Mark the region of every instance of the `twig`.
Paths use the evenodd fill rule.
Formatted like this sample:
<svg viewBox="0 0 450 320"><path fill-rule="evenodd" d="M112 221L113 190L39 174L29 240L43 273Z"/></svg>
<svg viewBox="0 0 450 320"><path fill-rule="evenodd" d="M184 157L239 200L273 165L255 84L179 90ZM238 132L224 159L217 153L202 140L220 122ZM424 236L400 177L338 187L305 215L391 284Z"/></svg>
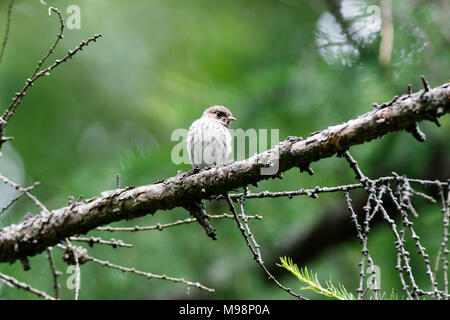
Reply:
<svg viewBox="0 0 450 320"><path fill-rule="evenodd" d="M436 201L433 197L421 192L419 192L415 190L412 188L410 188L410 190L414 195L419 196L433 203L436 203ZM440 187L440 184L436 184L436 186Z"/></svg>
<svg viewBox="0 0 450 320"><path fill-rule="evenodd" d="M388 214L382 205L382 195L385 191L380 186L380 193L377 198L374 194L374 184L372 180L364 176L357 163L351 156L347 150L342 154L347 160L354 171L358 180L360 180L366 190L372 197L376 204L372 217L379 208L384 218L390 225L396 239L396 246L399 258L403 261L412 286L412 297L419 299L421 292L415 281L409 262L409 253L403 248L404 236L404 230L402 230L402 237L398 232L394 220L390 218ZM389 194L397 209L401 214L404 226L410 230L411 234L411 238L415 240L415 244L419 251L419 255L423 257L425 262L427 273L430 279L433 293L439 299L441 295L437 287L437 283L434 281L434 277L425 248L421 244L419 239L412 226L412 222L408 220L406 208L417 215L410 201L410 196L413 194L412 189L405 177L400 177L394 173L394 175L400 182L401 189L399 192L399 202L396 198L388 184L384 187L388 189ZM409 294L409 291L401 276L404 290ZM398 265L399 273L401 274L401 266L399 260ZM365 223L369 224L366 218Z"/></svg>
<svg viewBox="0 0 450 320"><path fill-rule="evenodd" d="M369 195L367 203L364 209L365 213L364 228L362 234L364 240L363 242L361 266L360 277L360 285L358 289L358 299L362 299L369 288L369 286L362 293L362 282L364 275L364 256L367 259L369 268L371 269L372 277L372 281L371 285L375 285L373 289L375 299L379 298L378 294L379 290L378 284L376 282L374 263L369 253L369 250L367 246L368 234L370 229L369 225L371 221L380 208L384 210L381 205L382 203L381 199L385 190L385 186L381 186L377 197L376 192L376 183L364 175L359 167L358 163L353 158L347 149L343 154L356 175L356 177L360 182ZM371 215L370 213L370 202L375 201L375 206Z"/></svg>
<svg viewBox="0 0 450 320"><path fill-rule="evenodd" d="M0 280L21 289L28 291L42 298L49 300L55 300L55 298L43 291L34 288L29 285L30 284L24 283L19 281L13 277L0 273Z"/></svg>
<svg viewBox="0 0 450 320"><path fill-rule="evenodd" d="M306 195L312 198L317 198L317 195L321 193L325 193L344 192L348 190L359 189L364 187L361 183L357 183L353 184L350 184L332 187L318 187L306 189L303 188L298 190L276 192L264 191L256 193L249 192L246 196L246 199L272 198L287 197L291 199L292 197ZM406 178L409 183L414 183L419 184L424 187L433 186L445 186L446 182ZM404 177L394 176L388 176L371 180L376 185L382 185L388 182L393 182L402 181ZM422 197L432 202L435 201L432 197L412 189L413 193ZM229 195L232 200L240 199L244 193L231 193ZM223 195L219 195L213 198L218 199L225 199Z"/></svg>
<svg viewBox="0 0 450 320"><path fill-rule="evenodd" d="M378 196L375 197L375 190L372 191L372 193L373 197L371 197L371 199L374 198L375 206L373 210L372 213L368 218L369 221L372 220L378 211L380 206L382 205L382 198L386 190L387 184L385 185L383 185L378 188L379 191Z"/></svg>
<svg viewBox="0 0 450 320"><path fill-rule="evenodd" d="M419 299L419 292L418 294L419 288L417 284L416 284L414 276L412 272L412 269L409 263L409 257L410 255L408 251L404 248L403 244L403 240L400 236L397 230L394 220L390 218L384 207L380 208L384 218L390 226L393 232L395 239L396 239L395 244L397 251L401 258L404 264L404 269L409 277L412 286L412 290L411 294L413 298Z"/></svg>
<svg viewBox="0 0 450 320"><path fill-rule="evenodd" d="M0 208L0 214L4 212L9 208L24 195L32 190L37 186L39 185L39 182L35 182L32 186L25 188L17 196L10 200L7 204Z"/></svg>
<svg viewBox="0 0 450 320"><path fill-rule="evenodd" d="M349 212L350 212L352 221L355 226L357 232L357 236L362 244L362 258L360 264L359 263L360 269L360 277L359 286L356 290L358 294L358 300L362 300L364 293L364 288L365 266L365 258L369 253L367 249L367 239L361 226L358 221L357 216L353 209L352 203L352 199L351 199L348 191L345 191L344 194Z"/></svg>
<svg viewBox="0 0 450 320"><path fill-rule="evenodd" d="M235 208L228 194L223 195L227 201L229 205L230 210L233 214L234 218L241 233L244 238L247 245L252 253L255 260L258 264L264 271L267 275L269 280L273 280L277 286L296 298L303 300L306 300L306 298L299 294L293 292L291 288L286 287L279 282L267 269L264 264L258 248L259 246L254 242L255 248L252 246L251 241L244 228L239 218Z"/></svg>
<svg viewBox="0 0 450 320"><path fill-rule="evenodd" d="M59 290L58 277L61 273L58 271L57 271L55 266L54 261L52 254L52 248L50 247L46 249L47 253L47 257L49 261L51 272L52 270L53 284L54 282L53 286L55 294L55 298L58 299L59 299Z"/></svg>
<svg viewBox="0 0 450 320"><path fill-rule="evenodd" d="M62 59L58 59L52 64L46 68L38 72L33 74L31 78L27 79L25 86L20 90L12 100L12 102L2 116L3 120L7 123L9 123L9 121L16 111L27 91L35 82L38 79L42 77L50 74L50 72L62 63L65 62L72 57L90 43L95 41L103 35L98 34L91 37L86 41L82 41L73 51L69 50L69 52Z"/></svg>
<svg viewBox="0 0 450 320"><path fill-rule="evenodd" d="M123 247L132 248L133 246L134 245L125 243L121 240L112 239L108 240L104 240L98 237L70 237L70 241L85 242L86 242L91 246L93 246L93 244L100 244L109 245L113 247L114 248L119 247Z"/></svg>
<svg viewBox="0 0 450 320"><path fill-rule="evenodd" d="M73 57L76 53L80 51L91 42L97 40L101 35L95 35L86 41L82 41L73 51L71 49L62 59L58 59L52 64L45 69L41 69L43 64L54 51L59 42L63 38L64 22L60 11L53 7L49 7L49 16L54 11L58 16L60 28L55 41L44 56L38 63L32 75L26 80L25 85L18 93L17 91L11 103L0 118L0 150L2 145L6 140L3 136L10 120L15 113L23 98L27 93L28 89L40 78L49 75L51 71L62 63Z"/></svg>
<svg viewBox="0 0 450 320"><path fill-rule="evenodd" d="M442 204L443 224L443 232L441 244L437 253L436 258L435 264L434 277L436 278L439 269L439 265L440 259L443 264L442 269L444 284L444 290L447 300L448 298L448 263L447 256L449 252L448 247L448 239L449 235L448 228L449 230L450 210L450 189L447 184L447 201L445 198L444 190L440 186L439 192Z"/></svg>
<svg viewBox="0 0 450 320"><path fill-rule="evenodd" d="M128 272L143 276L149 279L153 278L156 279L168 280L177 283L182 283L190 287L195 287L212 293L216 291L203 285L198 282L193 282L186 280L183 278L177 278L168 276L164 274L163 275L159 275L148 272L141 271L134 268L123 267L123 266L113 264L108 261L104 261L91 256L86 256L87 261L91 261L106 267L119 270L123 272Z"/></svg>
<svg viewBox="0 0 450 320"><path fill-rule="evenodd" d="M413 300L413 297L410 292L408 284L407 284L403 275L402 261L402 257L401 253L397 250L397 260L396 269L398 272L399 278L402 285L402 289L407 293L408 299ZM404 243L404 238L405 232L404 228L399 229L399 233L401 237L401 242Z"/></svg>
<svg viewBox="0 0 450 320"><path fill-rule="evenodd" d="M376 213L379 209L379 202L377 202L377 198L376 191L372 183L372 187L365 189L369 194L366 206L363 208L365 213L364 217L363 226L363 235L364 239L362 249L362 255L360 275L360 285L358 294L358 298L361 300L373 284L374 286L373 290L374 292L374 298L378 300L378 284L376 282L374 263L370 255L368 247L368 237L370 230L370 222ZM370 268L372 276L372 282L367 286L365 290L361 292L361 285L365 275L365 269L364 260L367 260L368 266ZM370 206L371 201L376 201L375 208L374 207L372 214L370 214L371 204ZM380 189L380 198L383 193Z"/></svg>
<svg viewBox="0 0 450 320"><path fill-rule="evenodd" d="M248 194L248 186L244 187L244 192L242 196L239 200L240 206L241 215L240 216L242 220L242 224L244 225L246 234L250 239L257 257L258 257L259 261L257 259L257 262L263 264L262 257L260 251L260 247L258 243L256 241L254 235L251 231L248 224L248 218L245 211L244 205L246 194Z"/></svg>
<svg viewBox="0 0 450 320"><path fill-rule="evenodd" d="M123 272L128 272L136 274L145 276L149 279L153 278L158 279L167 280L178 283L182 283L190 287L196 287L200 289L205 290L209 292L214 292L215 290L207 287L203 285L198 282L193 282L180 278L171 277L164 274L162 275L152 274L154 273L140 271L135 269L113 264L108 261L101 260L97 258L90 256L87 252L87 250L81 247L77 247L83 250L75 250L79 256L80 263L84 264L85 263L91 261L106 267L119 270ZM61 244L58 244L57 247L63 250L70 255L65 257L65 261L69 263L74 263L73 258L74 260L73 250L67 251L67 247Z"/></svg>
<svg viewBox="0 0 450 320"><path fill-rule="evenodd" d="M375 183L364 175L356 162L347 150L341 155L343 155L356 175L356 179L359 180L364 189L369 193L368 201L364 208L365 214L362 231L361 234L363 240L362 243L362 259L360 263L360 279L359 288L357 289L358 299L362 299L370 286L363 290L363 280L365 276L365 265L364 261L367 260L369 268L371 269L372 277L372 281L371 285L375 284L374 289L374 298L378 299L378 285L376 282L374 264L369 252L367 244L369 231L370 231L370 221L379 209L380 201L376 201L377 199L375 187ZM377 202L372 214L370 214L370 203L371 199ZM381 198L383 191L380 191L379 197ZM347 198L348 207L351 204Z"/></svg>
<svg viewBox="0 0 450 320"><path fill-rule="evenodd" d="M426 92L430 91L430 86L425 76L423 75L420 76L424 89L425 93Z"/></svg>
<svg viewBox="0 0 450 320"><path fill-rule="evenodd" d="M410 206L405 205L401 196L399 201L398 201L390 188L388 188L389 194L395 205L397 209L401 214L403 223L403 225L409 229L411 233L411 238L415 240L415 244L419 251L419 253L424 259L425 264L427 272L426 272L430 279L432 290L436 296L436 297L441 298L437 288L437 283L435 282L435 278L431 268L428 254L426 253L426 249L422 246L418 236L413 228L413 224L408 218L405 208L407 208Z"/></svg>
<svg viewBox="0 0 450 320"><path fill-rule="evenodd" d="M50 214L49 210L34 196L26 189L30 189L28 188L24 188L10 179L0 174L0 179L4 181L3 182L8 184L10 185L17 190L19 190L24 194L31 200L46 213L49 214ZM33 187L32 190L34 187L33 185Z"/></svg>
<svg viewBox="0 0 450 320"><path fill-rule="evenodd" d="M349 163L350 167L352 168L356 175L356 179L360 181L362 183L367 182L368 178L364 176L364 175L359 167L357 163L347 150L343 153L343 155Z"/></svg>
<svg viewBox="0 0 450 320"><path fill-rule="evenodd" d="M317 187L309 189L301 189L293 191L288 191L276 192L264 191L257 193L253 193L249 192L245 197L246 199L265 198L273 198L286 197L290 198L297 196L306 195L312 198L317 198L317 195L321 193L331 193L361 188L363 186L359 183L355 184L352 184L333 187ZM235 193L229 195L232 200L239 199L243 196L243 193ZM216 199L224 199L224 195L216 196Z"/></svg>
<svg viewBox="0 0 450 320"><path fill-rule="evenodd" d="M217 240L216 233L216 229L210 224L206 210L203 202L194 200L195 201L189 201L184 207L193 217L194 215L195 220L204 230L208 237L209 237L214 240Z"/></svg>
<svg viewBox="0 0 450 320"><path fill-rule="evenodd" d="M5 33L3 40L2 46L0 52L0 63L1 63L5 49L8 39L10 28L11 18L12 8L14 1L15 0L11 0L9 6L8 5L7 19Z"/></svg>
<svg viewBox="0 0 450 320"><path fill-rule="evenodd" d="M56 13L59 19L60 27L59 33L58 33L55 41L43 58L39 61L31 77L35 76L40 69L43 64L47 59L55 50L56 47L61 39L63 39L64 25L64 20L61 13L58 9L53 7L49 7L48 11L50 17L52 12Z"/></svg>
<svg viewBox="0 0 450 320"><path fill-rule="evenodd" d="M419 126L418 123L414 123L406 128L406 131L412 134L412 135L416 140L420 142L424 142L426 139L426 135L421 131Z"/></svg>
<svg viewBox="0 0 450 320"><path fill-rule="evenodd" d="M178 220L174 222L165 224L160 224L149 226L145 226L123 227L112 227L108 226L104 227L98 227L94 230L103 231L115 232L118 231L126 231L131 232L142 231L157 230L161 231L166 228L180 225L192 223L197 221L196 218L189 218L182 220ZM208 219L234 219L234 215L226 214L227 213L219 215L207 215ZM256 215L252 216L247 216L248 219L256 219L261 220L263 216Z"/></svg>

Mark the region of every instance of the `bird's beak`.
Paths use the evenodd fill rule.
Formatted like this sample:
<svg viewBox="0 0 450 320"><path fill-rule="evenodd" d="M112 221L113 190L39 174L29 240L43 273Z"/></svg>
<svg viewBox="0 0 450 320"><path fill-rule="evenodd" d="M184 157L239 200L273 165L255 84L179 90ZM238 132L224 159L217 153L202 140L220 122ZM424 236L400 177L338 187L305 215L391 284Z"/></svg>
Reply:
<svg viewBox="0 0 450 320"><path fill-rule="evenodd" d="M230 120L228 121L233 121L237 120L235 117L231 116L227 118Z"/></svg>

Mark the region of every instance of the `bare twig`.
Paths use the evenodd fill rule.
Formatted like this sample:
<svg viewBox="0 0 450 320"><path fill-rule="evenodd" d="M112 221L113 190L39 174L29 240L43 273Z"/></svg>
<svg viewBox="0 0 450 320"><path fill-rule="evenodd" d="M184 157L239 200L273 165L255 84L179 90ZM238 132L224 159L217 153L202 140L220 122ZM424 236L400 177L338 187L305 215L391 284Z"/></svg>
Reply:
<svg viewBox="0 0 450 320"><path fill-rule="evenodd" d="M26 189L31 189L33 189L38 183L34 186L31 188L24 188L10 179L0 174L0 180L10 185L17 190L19 190L24 194L38 206L43 211L47 214L50 214L49 210L34 196Z"/></svg>
<svg viewBox="0 0 450 320"><path fill-rule="evenodd" d="M349 163L351 168L352 168L356 175L356 179L363 183L367 182L368 178L364 176L364 175L359 167L357 163L353 158L348 151L347 149L343 154L343 155L347 160Z"/></svg>
<svg viewBox="0 0 450 320"><path fill-rule="evenodd" d="M132 248L133 246L134 245L125 243L121 240L112 239L108 240L104 240L98 237L70 237L70 241L82 242L86 242L91 246L95 245L93 244L98 244L109 245L115 248L118 247L123 247Z"/></svg>
<svg viewBox="0 0 450 320"><path fill-rule="evenodd" d="M97 227L96 230L113 232L120 231L126 231L130 232L143 231L157 230L161 231L169 227L171 227L196 222L196 218L189 218L182 220L178 220L174 222L165 224L160 224L149 226L145 226L123 227L112 227L108 226L104 227ZM234 216L229 214L224 213L219 215L208 215L208 219L234 219ZM245 216L249 219L256 219L261 220L263 216L256 215L252 216Z"/></svg>
<svg viewBox="0 0 450 320"><path fill-rule="evenodd" d="M267 191L263 191L256 193L249 192L246 196L246 199L273 198L286 197L291 198L297 196L305 195L311 198L317 198L318 194L325 193L345 192L346 191L363 188L362 183L356 183L354 184L350 184L332 187L318 187L307 189L302 188L298 190L290 191L273 192ZM428 180L406 178L408 182L418 184L425 187L438 185L445 186L446 182L439 182ZM396 182L401 181L404 177L400 177L393 175L395 176L380 177L371 181L376 185L382 185L389 182ZM411 191L415 194L424 198L434 203L435 199L430 196L412 189ZM232 200L239 199L244 193L231 193L229 195ZM217 199L224 199L223 194L213 198Z"/></svg>
<svg viewBox="0 0 450 320"><path fill-rule="evenodd" d="M180 278L171 277L164 274L163 275L153 274L154 273L140 271L135 269L113 264L108 261L101 260L97 258L90 256L85 248L75 246L71 249L61 244L58 244L57 247L64 250L65 254L63 258L67 263L71 264L75 264L75 253L77 256L79 264L83 264L91 261L106 267L119 270L123 272L128 272L144 276L150 279L152 278L166 280L178 283L182 283L190 287L196 287L200 289L205 290L209 292L214 292L214 289L206 287L198 282L193 282Z"/></svg>
<svg viewBox="0 0 450 320"><path fill-rule="evenodd" d="M81 278L81 273L79 259L78 253L76 249L71 243L69 239L67 239L65 240L69 249L72 252L75 263L76 273L76 279L75 294L75 298L73 299L77 300L79 299L79 295Z"/></svg>
<svg viewBox="0 0 450 320"><path fill-rule="evenodd" d="M55 41L44 56L38 63L33 73L26 81L24 86L20 91L16 93L8 107L0 118L0 149L5 141L9 139L4 137L7 125L21 103L24 97L27 93L29 89L38 79L49 75L51 71L64 62L71 58L85 47L91 42L96 41L101 35L95 35L86 41L82 41L73 51L71 49L62 59L58 59L52 64L46 68L42 69L41 68L43 64L54 51L59 42L63 38L64 24L62 16L59 10L53 7L49 7L49 16L53 11L57 14L60 24L60 28Z"/></svg>
<svg viewBox="0 0 450 320"><path fill-rule="evenodd" d="M59 289L60 287L58 281L58 276L61 275L61 272L57 271L55 266L54 261L52 254L52 248L50 247L45 251L47 251L47 255L52 273L53 281L53 286L55 294L55 298L58 299L59 299Z"/></svg>
<svg viewBox="0 0 450 320"><path fill-rule="evenodd" d="M418 236L413 228L413 224L408 218L407 213L405 209L411 207L411 204L407 205L403 202L405 197L402 197L403 191L400 195L399 202L389 187L389 188L389 194L395 205L400 213L402 217L403 225L409 229L411 233L411 237L415 242L415 244L419 251L419 254L423 257L426 267L428 277L429 276L432 288L432 290L437 297L440 298L440 294L438 291L437 284L435 281L435 277L431 269L429 258L428 254L426 253L426 249L422 246Z"/></svg>
<svg viewBox="0 0 450 320"><path fill-rule="evenodd" d="M49 300L55 300L55 298L43 291L34 288L29 285L29 284L21 282L16 279L15 278L2 273L0 273L0 280L5 283L6 283L10 286L13 285L13 286L30 292L42 298Z"/></svg>
<svg viewBox="0 0 450 320"><path fill-rule="evenodd" d="M182 283L190 287L195 287L212 293L216 290L207 287L203 285L198 282L194 282L188 281L183 278L178 278L172 277L165 275L159 275L148 272L141 271L134 268L130 268L117 265L113 264L108 261L105 261L89 256L86 259L101 265L101 266L119 270L123 272L128 272L146 277L146 278L151 279L153 278L156 279L168 280L177 283Z"/></svg>
<svg viewBox="0 0 450 320"><path fill-rule="evenodd" d="M5 33L0 51L0 63L1 63L4 53L8 39L10 28L11 21L12 7L14 3L14 0L10 0L10 2L8 8L6 23Z"/></svg>
<svg viewBox="0 0 450 320"><path fill-rule="evenodd" d="M357 216L353 209L352 202L348 191L345 191L344 193L348 209L351 215L352 222L355 226L357 232L357 236L360 241L362 245L362 258L360 264L360 277L359 286L356 290L358 294L358 300L362 299L364 295L364 288L365 266L365 259L369 254L367 247L367 236L366 234L368 226L367 218L364 222L365 226L365 231L361 226L358 221ZM369 206L369 200L367 204Z"/></svg>
<svg viewBox="0 0 450 320"><path fill-rule="evenodd" d="M384 192L384 188L381 188L378 197L376 193L375 183L364 175L359 167L358 163L353 158L347 150L343 154L344 158L346 159L356 175L356 179L359 180L364 189L369 193L369 195L366 206L364 208L365 213L364 217L363 228L361 228L360 240L362 237L362 259L360 263L360 279L359 286L357 290L358 294L358 299L362 299L370 287L373 286L374 298L378 299L379 284L376 283L375 270L373 261L370 255L367 243L370 229L370 222L381 206L381 198ZM365 275L365 261L366 259L372 274L372 283L364 291L363 287L363 282ZM354 215L348 193L346 195L347 205L352 215ZM370 203L372 200L376 203L371 215L370 210L371 208ZM357 231L358 229L358 225L356 225Z"/></svg>
<svg viewBox="0 0 450 320"><path fill-rule="evenodd" d="M21 103L23 98L26 94L28 90L35 82L37 80L42 77L50 74L50 72L61 64L72 58L75 54L84 49L84 47L89 45L89 43L94 42L103 35L98 34L91 37L86 41L82 41L73 51L71 49L62 59L58 59L52 64L46 68L36 73L33 73L32 77L26 80L25 86L18 92L16 94L11 103L2 116L2 118L6 124L4 126L5 128L9 121L16 111L18 107Z"/></svg>
<svg viewBox="0 0 450 320"><path fill-rule="evenodd" d="M442 206L441 210L443 215L443 232L441 244L438 252L436 256L434 275L434 281L436 277L439 270L440 261L442 261L442 269L444 284L444 291L448 300L448 263L447 256L449 252L448 247L448 239L449 235L448 228L449 230L450 210L450 189L448 184L447 186L447 199L445 199L445 193L443 188L439 187L439 193L441 198Z"/></svg>
<svg viewBox="0 0 450 320"><path fill-rule="evenodd" d="M306 298L299 294L292 291L292 289L284 286L274 277L270 273L265 266L263 261L259 250L259 246L254 240L253 235L249 232L249 228L247 223L245 219L243 220L246 225L246 230L240 220L237 213L235 208L228 194L225 194L224 196L228 203L230 210L233 214L234 218L241 233L244 238L247 245L252 253L255 260L258 264L264 271L267 275L269 280L273 280L276 285L291 295L299 299L306 300ZM241 213L244 215L244 212Z"/></svg>
<svg viewBox="0 0 450 320"><path fill-rule="evenodd" d="M9 208L24 195L28 193L32 190L37 186L40 184L37 182L35 182L32 186L25 188L21 189L24 190L20 192L17 196L10 200L7 204L0 208L0 214L7 210Z"/></svg>
<svg viewBox="0 0 450 320"><path fill-rule="evenodd" d="M43 64L47 59L55 50L56 47L61 39L63 39L64 25L64 20L61 13L58 9L53 7L49 7L48 11L50 17L52 12L56 13L58 17L60 25L60 29L58 34L57 34L55 42L52 45L49 50L45 55L38 63L31 77L31 78L37 74Z"/></svg>

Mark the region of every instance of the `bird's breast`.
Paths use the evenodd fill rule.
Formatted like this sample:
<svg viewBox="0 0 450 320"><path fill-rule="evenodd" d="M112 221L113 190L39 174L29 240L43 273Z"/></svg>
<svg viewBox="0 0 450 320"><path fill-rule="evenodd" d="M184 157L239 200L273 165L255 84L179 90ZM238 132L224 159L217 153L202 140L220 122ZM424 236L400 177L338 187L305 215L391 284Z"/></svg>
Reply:
<svg viewBox="0 0 450 320"><path fill-rule="evenodd" d="M202 168L213 165L225 164L231 152L231 135L228 129L220 122L210 119L201 118L194 122L189 129L187 140L187 148L191 165Z"/></svg>

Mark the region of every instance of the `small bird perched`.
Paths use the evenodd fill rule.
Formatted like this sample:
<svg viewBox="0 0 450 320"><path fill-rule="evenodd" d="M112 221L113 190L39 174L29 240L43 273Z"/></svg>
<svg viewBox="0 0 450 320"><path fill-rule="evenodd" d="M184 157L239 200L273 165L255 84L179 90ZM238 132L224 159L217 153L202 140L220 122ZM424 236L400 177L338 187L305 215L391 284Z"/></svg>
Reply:
<svg viewBox="0 0 450 320"><path fill-rule="evenodd" d="M201 118L193 122L189 129L187 140L187 148L190 161L194 169L202 169L208 166L225 164L231 152L232 139L229 130L231 121L236 120L231 113L226 107L215 105L205 110Z"/></svg>
<svg viewBox="0 0 450 320"><path fill-rule="evenodd" d="M194 172L207 167L215 165L220 165L225 164L232 150L232 139L229 130L231 121L236 120L231 113L226 107L215 105L205 110L201 118L193 122L189 129L187 140L187 149L190 161L193 167ZM208 236L216 241L215 229L209 224L204 205L201 201L194 201L185 208L196 218L199 223L205 230Z"/></svg>

